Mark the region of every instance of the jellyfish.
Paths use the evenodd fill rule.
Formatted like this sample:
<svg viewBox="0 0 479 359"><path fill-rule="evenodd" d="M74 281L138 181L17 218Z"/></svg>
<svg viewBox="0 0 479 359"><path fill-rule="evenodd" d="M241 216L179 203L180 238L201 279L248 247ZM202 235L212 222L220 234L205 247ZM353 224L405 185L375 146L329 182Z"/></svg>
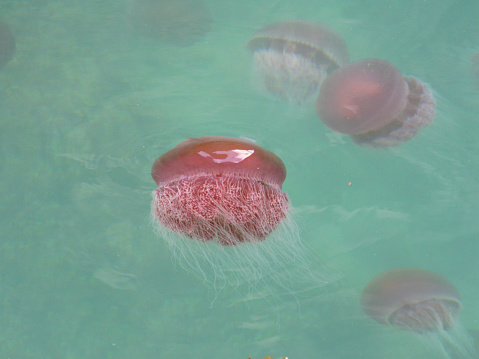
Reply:
<svg viewBox="0 0 479 359"><path fill-rule="evenodd" d="M256 71L265 89L272 94L296 104L300 104L314 100L317 96L321 83L329 73L349 62L349 55L345 41L334 30L323 24L319 23L295 21L285 21L271 24L257 31L247 46L253 54L253 63Z"/></svg>
<svg viewBox="0 0 479 359"><path fill-rule="evenodd" d="M413 77L403 77L397 68L389 62L378 59L365 59L347 65L336 71L326 79L321 87L316 106L318 115L328 127L338 132L350 135L354 142L361 146L378 147L396 146L413 138L420 128L428 126L432 122L435 112L435 103L431 89L424 83Z"/></svg>
<svg viewBox="0 0 479 359"><path fill-rule="evenodd" d="M9 27L4 23L0 21L0 69L4 67L13 57L15 52L16 47L15 43L15 39L13 34Z"/></svg>
<svg viewBox="0 0 479 359"><path fill-rule="evenodd" d="M157 159L152 168L152 176L159 187L155 192L154 209L156 219L168 228L200 241L209 241L216 238L221 245L232 246L245 242L257 242L265 239L287 215L289 204L288 196L280 191L287 173L282 161L275 154L247 141L221 137L201 137L188 139Z"/></svg>
<svg viewBox="0 0 479 359"><path fill-rule="evenodd" d="M447 358L478 358L472 340L459 321L459 313L461 309L460 297L456 288L446 279L438 274L425 270L409 268L402 268L387 271L374 278L365 288L361 297L361 306L365 314L379 323L405 330L415 334L422 340L435 349L440 351Z"/></svg>
<svg viewBox="0 0 479 359"><path fill-rule="evenodd" d="M252 288L271 279L282 285L291 271L307 266L308 260L290 213L291 206L288 196L282 192L282 185L286 177L286 168L281 159L273 153L248 140L212 136L187 139L161 156L154 162L151 173L158 187L154 190L151 208L152 221L157 232L167 243L180 264L209 284L220 288L229 285L236 287L246 284Z"/></svg>
<svg viewBox="0 0 479 359"><path fill-rule="evenodd" d="M212 19L209 9L202 0L131 0L129 11L130 22L135 30L143 35L155 38L166 44L181 47L189 46L197 42L209 32Z"/></svg>

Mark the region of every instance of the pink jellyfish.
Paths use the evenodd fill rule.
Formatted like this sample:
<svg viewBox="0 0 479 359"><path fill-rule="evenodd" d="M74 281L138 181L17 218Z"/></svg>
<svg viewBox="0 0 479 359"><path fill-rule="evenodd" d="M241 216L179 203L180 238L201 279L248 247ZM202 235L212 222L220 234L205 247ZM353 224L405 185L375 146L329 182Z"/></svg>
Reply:
<svg viewBox="0 0 479 359"><path fill-rule="evenodd" d="M345 42L334 30L323 24L319 23L295 21L286 21L271 24L257 31L247 46L252 51L254 66L266 90L273 94L297 104L301 104L316 98L321 83L327 75L339 67L349 62L349 55Z"/></svg>
<svg viewBox="0 0 479 359"><path fill-rule="evenodd" d="M153 192L152 219L159 235L165 239L181 264L215 285L219 282L233 282L234 286L244 281L255 282L263 280L264 276L279 278L286 269L302 267L295 261L302 257L301 245L294 224L289 215L290 203L286 194L281 191L286 175L286 169L281 159L271 152L249 141L225 137L199 137L186 140L161 156L154 162L151 173L158 187Z"/></svg>
<svg viewBox="0 0 479 359"><path fill-rule="evenodd" d="M397 68L387 61L376 59L365 59L347 65L336 71L324 81L317 100L316 107L318 115L327 126L340 133L349 134L356 143L363 146L386 147L398 145L409 140L416 135L419 128L428 126L433 120L435 107L435 103L431 90L427 85L413 77L403 77Z"/></svg>
<svg viewBox="0 0 479 359"><path fill-rule="evenodd" d="M279 157L255 144L247 141L224 137L199 137L186 140L158 158L152 168L152 176L159 188L155 190L154 206L155 218L167 228L200 241L209 241L217 238L221 245L236 245L243 242L257 242L265 239L286 216L289 205L288 197L281 190L286 174L285 166Z"/></svg>
<svg viewBox="0 0 479 359"><path fill-rule="evenodd" d="M464 357L477 357L471 339L461 325L458 317L461 307L460 297L455 287L448 280L436 273L420 269L402 268L387 271L374 278L364 289L361 298L361 306L365 314L379 323L413 332L433 347L442 351L445 355L449 355L453 352Z"/></svg>

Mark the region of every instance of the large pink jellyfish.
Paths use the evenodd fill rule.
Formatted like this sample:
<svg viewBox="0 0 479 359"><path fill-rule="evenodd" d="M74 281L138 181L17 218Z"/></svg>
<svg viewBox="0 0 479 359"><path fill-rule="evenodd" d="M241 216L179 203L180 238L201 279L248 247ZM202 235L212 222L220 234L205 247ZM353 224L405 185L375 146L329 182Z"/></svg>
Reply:
<svg viewBox="0 0 479 359"><path fill-rule="evenodd" d="M458 316L461 309L460 297L454 285L438 274L425 270L409 268L401 268L385 272L374 278L364 289L361 298L361 306L366 315L380 323L412 332L418 335L434 348L439 349L447 355L452 352L467 358L477 357L470 338L465 330L461 327Z"/></svg>
<svg viewBox="0 0 479 359"><path fill-rule="evenodd" d="M285 166L279 157L255 144L247 141L224 137L199 137L186 140L158 158L152 168L152 176L158 186L154 193L154 217L163 225L173 231L184 234L199 241L210 241L216 237L221 245L234 245L244 242L257 242L265 239L286 216L289 205L288 198L281 190L286 174Z"/></svg>
<svg viewBox="0 0 479 359"><path fill-rule="evenodd" d="M299 104L312 100L317 96L321 83L327 75L339 67L349 62L349 55L345 42L334 30L323 24L318 23L295 21L285 21L271 24L257 31L247 46L253 53L253 62L256 70L260 77L263 84L267 91L289 101Z"/></svg>
<svg viewBox="0 0 479 359"><path fill-rule="evenodd" d="M435 112L435 103L431 90L427 85L413 77L403 77L397 68L387 61L376 59L365 59L347 65L336 71L325 80L320 90L316 106L317 112L322 121L330 128L340 133L349 134L356 143L363 146L384 147L399 145L415 136L419 128L427 126L432 122Z"/></svg>
<svg viewBox="0 0 479 359"><path fill-rule="evenodd" d="M154 162L151 173L158 187L153 191L152 219L158 233L168 244L181 265L215 287L226 285L238 286L247 283L255 285L260 283L266 284L271 282L292 288L284 283L298 283L309 276L308 283L322 282L322 278L313 276L309 264L312 256L303 248L290 214L290 203L286 194L281 191L286 175L286 169L281 159L271 152L249 141L225 137L199 137L186 140L161 156Z"/></svg>

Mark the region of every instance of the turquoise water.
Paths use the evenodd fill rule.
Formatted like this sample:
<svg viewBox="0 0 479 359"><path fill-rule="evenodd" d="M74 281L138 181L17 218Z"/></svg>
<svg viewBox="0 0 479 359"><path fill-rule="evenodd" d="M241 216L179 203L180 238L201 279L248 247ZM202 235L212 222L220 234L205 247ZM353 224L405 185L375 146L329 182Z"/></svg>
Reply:
<svg viewBox="0 0 479 359"><path fill-rule="evenodd" d="M373 277L386 270L401 267L416 267L440 273L455 285L462 297L461 325L474 336L479 330L479 218L479 147L477 142L479 94L471 58L479 50L478 1L248 1L234 2L206 1L212 17L211 30L191 46L177 47L143 35L128 20L133 1L0 1L0 19L10 26L16 38L16 55L0 72L1 199L0 235L0 358L263 358L267 356L297 358L445 358L410 333L378 324L362 313L359 303L361 291ZM267 291L208 286L178 264L164 241L156 236L149 220L151 193L156 187L149 173L153 160L187 137L218 135L249 138L280 156L289 171L283 188L290 196L301 239L313 259L309 269L322 274L330 283L292 294L273 287ZM256 30L272 22L290 19L320 21L332 27L347 41L352 61L372 56L393 62L404 75L415 75L434 89L438 110L433 124L403 145L386 150L362 148L325 127L318 118L313 105L297 106L265 94L256 84L246 44Z"/></svg>

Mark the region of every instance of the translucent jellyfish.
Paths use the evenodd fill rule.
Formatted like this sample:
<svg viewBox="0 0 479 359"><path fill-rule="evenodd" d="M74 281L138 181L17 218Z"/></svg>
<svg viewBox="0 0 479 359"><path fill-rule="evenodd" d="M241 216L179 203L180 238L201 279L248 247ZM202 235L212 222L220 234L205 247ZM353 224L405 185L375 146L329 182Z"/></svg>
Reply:
<svg viewBox="0 0 479 359"><path fill-rule="evenodd" d="M4 23L0 21L0 69L6 65L13 57L15 52L16 47L15 43L15 39L13 34L9 27Z"/></svg>
<svg viewBox="0 0 479 359"><path fill-rule="evenodd" d="M135 30L142 34L155 38L166 44L182 47L191 45L203 38L205 34L209 32L212 19L209 9L202 0L130 0L129 14L130 22Z"/></svg>
<svg viewBox="0 0 479 359"><path fill-rule="evenodd" d="M133 274L121 272L117 270L112 267L107 265L96 269L93 275L94 277L110 287L117 289L126 290L136 290L138 283L138 281L135 275Z"/></svg>
<svg viewBox="0 0 479 359"><path fill-rule="evenodd" d="M334 30L323 24L318 23L295 21L285 21L271 24L257 31L247 46L253 53L253 63L264 87L269 92L293 103L300 104L316 99L321 83L327 75L339 67L349 62L349 54L344 40Z"/></svg>
<svg viewBox="0 0 479 359"><path fill-rule="evenodd" d="M398 145L409 140L414 137L419 129L427 126L432 122L435 112L435 103L431 90L427 85L413 77L403 77L397 68L387 61L376 59L365 59L347 65L336 71L324 81L319 94L316 105L318 115L327 126L340 133L349 134L356 143L363 146L386 147Z"/></svg>
<svg viewBox="0 0 479 359"><path fill-rule="evenodd" d="M291 268L300 267L306 262L302 256L302 248L296 228L289 214L291 204L286 194L281 191L286 175L286 169L281 159L271 152L249 141L225 137L199 137L186 140L164 154L155 161L152 168L152 176L158 187L153 193L152 210L152 220L159 235L165 239L181 264L214 286L252 284L264 281L266 277L281 282L283 274Z"/></svg>
<svg viewBox="0 0 479 359"><path fill-rule="evenodd" d="M402 268L384 272L372 280L363 291L361 298L361 306L366 315L382 324L409 331L415 334L433 348L439 350L448 358L478 358L474 348L472 340L459 321L459 313L461 309L460 298L456 288L445 278L433 272L419 269Z"/></svg>

